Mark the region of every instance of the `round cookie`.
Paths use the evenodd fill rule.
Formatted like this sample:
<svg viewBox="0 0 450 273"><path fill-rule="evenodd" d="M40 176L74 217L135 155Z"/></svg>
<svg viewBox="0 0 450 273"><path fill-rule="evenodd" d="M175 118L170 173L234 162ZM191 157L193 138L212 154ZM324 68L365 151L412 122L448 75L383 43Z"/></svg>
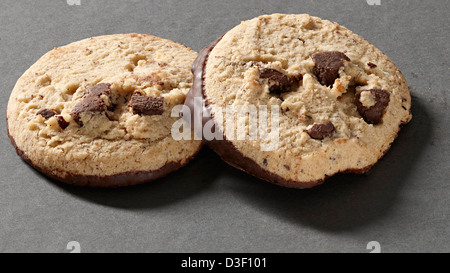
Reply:
<svg viewBox="0 0 450 273"><path fill-rule="evenodd" d="M260 178L283 186L297 188L309 188L322 183L327 178L341 172L365 173L386 153L397 136L401 126L411 120L411 99L409 89L403 75L390 59L369 42L339 24L307 15L294 15L274 14L260 17L241 23L202 51L193 66L194 82L186 101L192 112L197 109L191 119L202 121L206 128L211 120L220 136L206 142L229 164ZM278 109L279 119L276 143L269 143L274 139L252 136L249 128L244 138L229 137L228 132L237 122L225 117L228 106L238 110L241 106L258 108L263 107ZM245 125L250 125L250 115L240 117Z"/></svg>
<svg viewBox="0 0 450 273"><path fill-rule="evenodd" d="M71 184L95 187L114 187L139 184L159 178L187 164L200 149L202 142L193 140L174 140L171 135L172 124L179 118L171 115L174 105L183 104L192 82L190 67L198 53L178 43L150 35L134 34L117 34L86 39L50 51L29 68L18 81L10 97L7 110L8 134L19 155L39 171L54 179Z"/></svg>

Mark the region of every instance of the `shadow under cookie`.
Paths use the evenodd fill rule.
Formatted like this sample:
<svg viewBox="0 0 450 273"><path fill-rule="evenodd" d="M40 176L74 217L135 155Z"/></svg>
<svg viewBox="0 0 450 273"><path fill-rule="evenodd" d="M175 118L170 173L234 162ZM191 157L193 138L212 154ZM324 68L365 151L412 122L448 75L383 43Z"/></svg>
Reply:
<svg viewBox="0 0 450 273"><path fill-rule="evenodd" d="M417 98L413 97L413 109L415 117L410 124L405 125L391 149L368 173L362 175L348 174L339 174L331 178L324 184L312 189L301 191L281 188L265 183L261 183L258 179L248 175L243 175L240 171L228 166L226 172L234 182L231 188L233 192L238 194L243 201L258 210L279 216L289 222L294 224L310 226L320 230L331 232L358 230L384 217L390 213L398 201L398 197L404 185L408 183L410 174L415 171L415 166L423 151L430 141L430 133L433 127L433 121L424 106Z"/></svg>

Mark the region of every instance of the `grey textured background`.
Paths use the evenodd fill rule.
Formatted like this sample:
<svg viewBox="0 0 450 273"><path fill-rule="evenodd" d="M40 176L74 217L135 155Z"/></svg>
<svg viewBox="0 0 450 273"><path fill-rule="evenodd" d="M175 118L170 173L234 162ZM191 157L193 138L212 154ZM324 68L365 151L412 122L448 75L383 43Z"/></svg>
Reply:
<svg viewBox="0 0 450 273"><path fill-rule="evenodd" d="M183 0L157 1L81 0L81 6L69 6L65 0L0 0L0 81L2 85L0 92L0 252L66 252L67 243L74 240L80 242L82 252L368 252L365 247L369 241L380 241L383 252L450 252L449 124L448 101L450 64L449 3L445 0L381 0L381 6L369 6L365 0L333 0L219 1ZM45 178L22 161L15 153L6 133L5 110L10 93L21 74L41 56L52 48L92 36L117 33L149 33L182 43L197 51L243 20L274 12L287 13L307 13L340 23L372 42L395 62L407 78L413 97L413 121L403 129L389 153L366 175L339 175L327 181L325 185L309 190L293 190L281 188L251 177L226 165L211 151L205 150L187 167L159 181L143 186L113 190L95 190L64 185Z"/></svg>

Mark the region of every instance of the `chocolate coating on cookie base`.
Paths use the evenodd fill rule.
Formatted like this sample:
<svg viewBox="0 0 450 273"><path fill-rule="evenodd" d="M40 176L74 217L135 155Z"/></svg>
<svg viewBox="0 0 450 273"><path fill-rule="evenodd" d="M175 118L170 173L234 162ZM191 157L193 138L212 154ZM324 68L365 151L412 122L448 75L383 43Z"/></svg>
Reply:
<svg viewBox="0 0 450 273"><path fill-rule="evenodd" d="M284 187L302 189L312 188L321 184L327 179L338 173L346 173L361 174L365 173L371 169L373 165L367 166L360 169L348 169L332 174L328 174L322 179L314 181L296 181L290 180L268 171L261 166L256 162L243 154L224 136L222 140L216 140L208 141L203 138L203 142L216 152L225 162L234 167L250 174L256 177ZM204 84L205 68L210 54L214 47L219 43L223 36L222 36L201 51L193 64L192 71L194 78L192 87L186 99L185 104L190 109L191 117L191 127L195 130L195 122L201 122L203 127L209 120L213 119L204 90ZM390 149L390 144L389 146L380 158ZM194 111L194 109L202 109L202 111ZM203 104L198 105L199 101Z"/></svg>
<svg viewBox="0 0 450 273"><path fill-rule="evenodd" d="M195 155L190 158L183 164L179 162L169 162L160 169L152 171L147 171L129 172L108 176L96 176L73 174L68 174L64 177L59 176L54 174L52 170L43 168L36 165L32 161L17 145L14 139L9 132L9 128L7 128L8 136L18 155L26 162L41 173L55 180L68 184L79 186L85 186L95 188L113 188L143 184L163 177L179 169L187 164Z"/></svg>
<svg viewBox="0 0 450 273"><path fill-rule="evenodd" d="M208 46L202 49L193 64L191 70L193 74L193 83L189 93L188 93L185 101L185 105L190 109L191 119L191 126L197 135L201 136L203 132L196 132L196 128L194 128L194 123L201 122L202 126L212 119L210 111L206 106L203 92L204 86L203 78L204 76L204 70L206 65L207 59L209 55L212 50L223 37L224 34ZM195 109L202 109L202 111L195 111ZM200 98L200 100L195 100L195 98Z"/></svg>

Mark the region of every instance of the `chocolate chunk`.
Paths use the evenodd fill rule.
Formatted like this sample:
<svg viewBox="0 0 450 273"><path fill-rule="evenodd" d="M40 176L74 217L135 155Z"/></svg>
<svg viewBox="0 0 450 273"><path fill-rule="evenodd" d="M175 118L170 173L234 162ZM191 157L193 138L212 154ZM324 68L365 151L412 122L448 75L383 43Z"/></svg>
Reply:
<svg viewBox="0 0 450 273"><path fill-rule="evenodd" d="M37 115L41 115L43 117L47 120L52 117L58 114L56 113L58 112L51 110L47 109L43 109L38 112L37 111ZM56 116L57 120L58 123L61 129L65 129L68 127L69 123L61 116Z"/></svg>
<svg viewBox="0 0 450 273"><path fill-rule="evenodd" d="M298 75L293 77L295 80L295 81L299 82L303 80L303 75L301 74Z"/></svg>
<svg viewBox="0 0 450 273"><path fill-rule="evenodd" d="M387 107L390 101L390 94L387 90L374 89L369 90L363 90L356 93L356 103L357 109L359 113L367 123L376 125L380 123ZM364 106L360 100L363 92L370 92L372 95L375 103L373 106L369 107Z"/></svg>
<svg viewBox="0 0 450 273"><path fill-rule="evenodd" d="M367 65L372 69L376 68L377 66L377 65L371 62L370 61Z"/></svg>
<svg viewBox="0 0 450 273"><path fill-rule="evenodd" d="M61 116L57 116L57 120L60 127L60 128L64 130L65 129L69 126L69 122L68 122Z"/></svg>
<svg viewBox="0 0 450 273"><path fill-rule="evenodd" d="M344 53L337 51L331 51L329 52L323 52L315 53L312 57L315 64L314 73L322 85L331 86L333 85L335 81L339 76L339 69L344 66L344 61L351 61Z"/></svg>
<svg viewBox="0 0 450 273"><path fill-rule="evenodd" d="M112 109L112 105L107 105L101 95L105 95L110 97L111 92L110 88L110 84L102 83L94 86L87 86L85 91L85 95L83 99L75 105L70 114L74 120L79 126L83 126L80 116L82 113L89 112L104 112Z"/></svg>
<svg viewBox="0 0 450 273"><path fill-rule="evenodd" d="M139 92L135 92L132 96L130 102L128 106L132 108L133 112L133 114L138 115L162 115L163 113L164 98L162 97L154 97L146 96L144 95Z"/></svg>
<svg viewBox="0 0 450 273"><path fill-rule="evenodd" d="M111 85L108 83L102 83L92 86L87 86L85 91L86 97L93 96L94 96L98 97L105 94L105 95L109 95L111 91L110 88Z"/></svg>
<svg viewBox="0 0 450 273"><path fill-rule="evenodd" d="M279 94L285 92L289 92L290 88L293 84L293 80L288 76L283 73L273 69L264 68L260 68L259 71L260 78L264 79L268 79L269 90L271 94L272 93Z"/></svg>
<svg viewBox="0 0 450 273"><path fill-rule="evenodd" d="M52 110L47 109L43 109L36 113L38 114L35 115L41 115L43 118L47 120L52 117L56 115L58 113Z"/></svg>
<svg viewBox="0 0 450 273"><path fill-rule="evenodd" d="M326 122L314 124L307 132L309 134L311 138L319 140L323 140L323 139L332 135L335 130L335 128L331 121L326 121Z"/></svg>

